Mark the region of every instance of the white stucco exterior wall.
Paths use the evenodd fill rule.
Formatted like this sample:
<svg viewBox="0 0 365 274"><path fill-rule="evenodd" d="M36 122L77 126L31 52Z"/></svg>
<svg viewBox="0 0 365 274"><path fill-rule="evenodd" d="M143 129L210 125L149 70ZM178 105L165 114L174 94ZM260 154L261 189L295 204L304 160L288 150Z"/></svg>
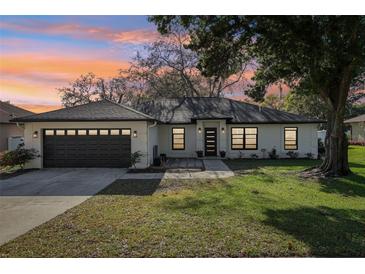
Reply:
<svg viewBox="0 0 365 274"><path fill-rule="evenodd" d="M355 123L351 123L351 140L356 141L365 141L365 122L359 122Z"/></svg>
<svg viewBox="0 0 365 274"><path fill-rule="evenodd" d="M197 132L196 124L175 124L173 125L159 125L158 128L159 150L159 154L163 153L170 157L183 158L187 158L196 157L196 154ZM172 128L176 128L174 127L185 128L185 150L172 150Z"/></svg>
<svg viewBox="0 0 365 274"><path fill-rule="evenodd" d="M196 151L200 150L204 151L204 129L211 127L217 128L217 156L219 156L219 151L226 151L226 158L237 158L241 157L250 158L250 154L257 154L260 158L264 156L260 149L266 148L266 152L265 157L268 157L268 151L275 147L279 156L282 158L288 157L287 152L284 148L284 127L298 127L298 151L299 157L306 157L306 153L312 153L315 158L318 154L317 131L317 124L226 124L225 120L199 120L194 124L185 124L163 125L159 125L158 128L159 153L164 153L169 157L196 157ZM258 127L258 150L231 150L231 127ZM185 128L185 150L172 150L172 128L181 127ZM199 133L199 128L201 128L201 133Z"/></svg>
<svg viewBox="0 0 365 274"><path fill-rule="evenodd" d="M137 164L138 169L147 167L153 163L153 146L158 144L158 154L165 153L167 157L188 158L195 158L197 149L204 151L204 129L208 127L213 127L217 128L217 157L221 150L226 151L226 158L237 158L242 157L249 158L251 153L255 153L260 157L264 156L260 149L266 148L266 158L268 156L267 152L274 147L281 158L288 157L286 154L288 151L284 149L284 127L298 127L298 149L299 157L305 157L308 152L312 153L316 158L318 153L317 134L317 124L226 124L225 120L200 120L195 124L153 125L153 123L144 121L102 122L40 122L26 123L24 133L26 148L34 148L40 152L41 157L34 160L27 164L26 168L42 168L43 162L43 144L42 137L43 129L72 128L78 128L82 129L93 128L131 128L131 152L140 151L143 155L141 162ZM231 127L258 127L258 150L231 150ZM185 128L185 150L172 150L172 128L181 127ZM38 131L38 138L33 138L33 132ZM133 131L137 131L137 137L133 137ZM199 128L201 128L201 133L199 133Z"/></svg>
<svg viewBox="0 0 365 274"><path fill-rule="evenodd" d="M277 153L281 158L285 158L289 157L286 153L290 150L284 150L284 127L298 127L298 150L294 150L298 153L298 157L306 157L306 153L312 153L315 158L318 155L317 124L237 124L231 125L227 125L228 130L227 149L227 158L240 158L238 157L250 158L250 154L257 154L261 158L264 156L260 149L266 149L266 153L265 157L269 157L267 153L273 148L277 149ZM258 146L257 150L231 150L231 127L258 127Z"/></svg>
<svg viewBox="0 0 365 274"><path fill-rule="evenodd" d="M138 163L135 167L142 168L149 166L149 154L147 136L147 121L107 121L103 122L39 122L25 123L24 137L25 141L25 148L33 148L39 151L41 156L33 160L26 165L26 168L43 168L43 140L42 135L43 129L55 129L59 128L63 129L72 128L82 129L93 128L131 128L131 152L140 151L143 155L140 163ZM38 131L38 138L33 138L33 132ZM137 131L137 137L133 137L133 131Z"/></svg>

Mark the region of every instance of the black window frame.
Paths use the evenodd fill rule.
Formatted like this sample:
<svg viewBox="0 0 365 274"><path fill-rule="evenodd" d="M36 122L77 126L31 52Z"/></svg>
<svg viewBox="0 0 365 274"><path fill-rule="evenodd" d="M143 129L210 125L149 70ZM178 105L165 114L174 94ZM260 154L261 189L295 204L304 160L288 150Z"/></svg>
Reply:
<svg viewBox="0 0 365 274"><path fill-rule="evenodd" d="M298 127L284 127L284 150L288 150L289 151L293 150L294 151L298 150ZM296 148L295 149L291 148L291 149L286 148L286 140L287 142L286 137L286 131L289 129L295 129L295 145ZM294 130L290 130L290 131L294 131ZM293 145L291 144L290 144L291 146Z"/></svg>
<svg viewBox="0 0 365 274"><path fill-rule="evenodd" d="M171 146L172 150L185 150L185 127L172 127L171 136L172 137ZM177 135L183 135L183 148L174 148L174 136ZM183 131L183 133L174 133L174 129L182 129Z"/></svg>
<svg viewBox="0 0 365 274"><path fill-rule="evenodd" d="M257 150L258 148L258 127L231 127L231 133L230 131L231 137L231 150ZM256 134L247 134L248 135L253 135L256 137L255 140L255 148L247 148L246 146L246 129L256 129ZM233 148L233 139L239 139L241 138L233 138L234 136L235 135L242 135L242 141L243 139L242 148ZM243 134L233 134L233 129L243 129Z"/></svg>

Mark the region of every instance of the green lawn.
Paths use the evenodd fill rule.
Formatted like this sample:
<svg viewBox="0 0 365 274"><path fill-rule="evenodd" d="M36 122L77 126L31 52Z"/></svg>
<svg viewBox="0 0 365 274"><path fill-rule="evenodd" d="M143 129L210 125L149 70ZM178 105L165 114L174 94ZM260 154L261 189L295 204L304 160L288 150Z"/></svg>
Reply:
<svg viewBox="0 0 365 274"><path fill-rule="evenodd" d="M317 163L311 160L231 160L226 162L233 170L237 171L237 176L224 180L198 181L164 181L159 184L155 181L145 182L116 182L98 195L24 235L0 247L0 256L7 257L199 257L318 256L365 256L365 147L354 147L349 149L351 166L354 174L345 178L322 180L303 180L298 178L296 172ZM122 194L142 194L140 196ZM139 185L137 189L131 185Z"/></svg>

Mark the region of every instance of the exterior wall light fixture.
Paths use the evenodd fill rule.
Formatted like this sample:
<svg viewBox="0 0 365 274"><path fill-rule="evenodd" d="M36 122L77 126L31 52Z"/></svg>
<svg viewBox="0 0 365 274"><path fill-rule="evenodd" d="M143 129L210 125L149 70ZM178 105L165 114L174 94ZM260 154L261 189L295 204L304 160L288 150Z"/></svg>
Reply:
<svg viewBox="0 0 365 274"><path fill-rule="evenodd" d="M137 131L135 131L137 130L133 131L133 137L136 138L137 136Z"/></svg>
<svg viewBox="0 0 365 274"><path fill-rule="evenodd" d="M223 127L222 126L221 130L224 135L225 132L225 128Z"/></svg>
<svg viewBox="0 0 365 274"><path fill-rule="evenodd" d="M38 138L38 131L34 131L33 134L33 138Z"/></svg>
<svg viewBox="0 0 365 274"><path fill-rule="evenodd" d="M198 130L199 135L202 131L200 127L199 126Z"/></svg>

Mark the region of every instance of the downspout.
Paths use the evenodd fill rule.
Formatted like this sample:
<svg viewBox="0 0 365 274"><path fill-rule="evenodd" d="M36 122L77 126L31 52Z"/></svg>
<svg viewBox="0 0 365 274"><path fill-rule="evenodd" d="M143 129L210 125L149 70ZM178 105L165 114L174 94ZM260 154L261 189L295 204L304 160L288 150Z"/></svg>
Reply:
<svg viewBox="0 0 365 274"><path fill-rule="evenodd" d="M147 153L148 163L150 166L149 155L149 143L150 129L156 126L157 125L157 121L153 121L155 122L151 125L148 125L147 136Z"/></svg>

